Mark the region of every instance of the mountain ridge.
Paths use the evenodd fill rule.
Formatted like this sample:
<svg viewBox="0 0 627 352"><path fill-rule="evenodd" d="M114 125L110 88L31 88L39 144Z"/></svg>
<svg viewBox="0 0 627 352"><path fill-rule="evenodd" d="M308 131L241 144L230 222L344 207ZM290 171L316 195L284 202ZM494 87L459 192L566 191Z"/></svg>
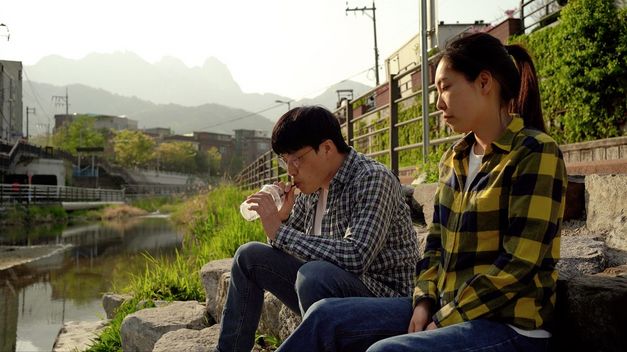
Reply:
<svg viewBox="0 0 627 352"><path fill-rule="evenodd" d="M279 101L290 101L292 106L315 103L334 109L337 98L334 93L334 89L353 89L355 98L372 88L354 81L344 81L331 86L317 98L295 101L291 98L272 93L244 93L226 65L214 57L207 58L201 66L189 67L177 57L164 56L153 65L133 52L126 51L109 54L92 53L79 60L64 58L58 55L53 55L42 58L36 64L25 67L29 79L36 82L60 86L80 84L127 97L134 97L157 104L175 104L186 107L193 107L208 104L217 104L258 113L274 122L280 115L273 109L264 111Z"/></svg>

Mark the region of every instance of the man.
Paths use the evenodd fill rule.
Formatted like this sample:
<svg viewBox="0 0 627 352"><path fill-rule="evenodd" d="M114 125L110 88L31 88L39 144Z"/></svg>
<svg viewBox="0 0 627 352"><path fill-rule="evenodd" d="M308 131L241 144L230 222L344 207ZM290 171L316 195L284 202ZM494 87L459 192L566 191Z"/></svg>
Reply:
<svg viewBox="0 0 627 352"><path fill-rule="evenodd" d="M270 291L290 309L303 315L312 304L321 299L332 297L389 297L410 296L413 285L413 275L418 258L418 242L398 179L383 165L354 151L344 142L338 120L327 109L312 106L292 109L279 119L272 132L272 149L280 156L293 182L292 188L280 184L286 191L282 208L278 211L271 195L261 192L252 195L247 200L259 215L270 245L253 242L240 246L234 257L228 294L222 317L218 351L251 351L262 308L264 290ZM302 192L295 197L295 188Z"/></svg>

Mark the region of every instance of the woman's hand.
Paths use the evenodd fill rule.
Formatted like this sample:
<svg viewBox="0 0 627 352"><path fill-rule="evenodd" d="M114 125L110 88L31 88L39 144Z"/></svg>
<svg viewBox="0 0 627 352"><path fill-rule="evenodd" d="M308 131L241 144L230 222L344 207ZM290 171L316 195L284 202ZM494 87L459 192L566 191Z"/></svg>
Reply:
<svg viewBox="0 0 627 352"><path fill-rule="evenodd" d="M414 310L408 329L408 333L411 333L423 331L427 328L427 330L430 330L431 325L435 325L431 320L431 310L432 302L428 299L424 299L417 304ZM427 326L428 323L432 323Z"/></svg>

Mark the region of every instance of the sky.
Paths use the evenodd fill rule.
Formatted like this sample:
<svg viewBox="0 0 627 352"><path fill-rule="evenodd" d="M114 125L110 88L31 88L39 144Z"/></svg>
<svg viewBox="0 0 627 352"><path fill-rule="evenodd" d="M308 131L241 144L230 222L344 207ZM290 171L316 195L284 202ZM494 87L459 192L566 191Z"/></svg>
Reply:
<svg viewBox="0 0 627 352"><path fill-rule="evenodd" d="M177 57L190 67L201 66L207 58L214 57L226 64L245 93L275 93L295 99L314 96L334 84L348 78L374 86L374 43L372 18L360 12L345 13L346 8L372 7L372 0L174 0L0 0L0 25L0 59L20 61L26 66L35 64L44 56L55 55L78 60L90 53L134 52L149 62L155 63L165 56ZM420 0L377 0L375 4L380 68L388 56L418 33ZM448 23L471 23L477 20L493 23L504 18L505 10L518 8L520 0L436 0L439 20Z"/></svg>

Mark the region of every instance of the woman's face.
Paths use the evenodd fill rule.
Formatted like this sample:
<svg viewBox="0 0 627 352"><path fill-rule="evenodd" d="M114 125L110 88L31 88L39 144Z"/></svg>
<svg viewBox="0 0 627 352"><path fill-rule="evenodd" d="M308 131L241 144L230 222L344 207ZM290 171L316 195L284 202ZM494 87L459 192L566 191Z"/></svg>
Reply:
<svg viewBox="0 0 627 352"><path fill-rule="evenodd" d="M484 111L485 97L482 93L482 85L480 76L474 81L468 81L465 76L461 73L452 69L446 59L442 59L438 65L435 76L435 81L438 94L437 105L438 110L442 111L445 122L457 133L465 133L471 131L475 131L485 117Z"/></svg>

